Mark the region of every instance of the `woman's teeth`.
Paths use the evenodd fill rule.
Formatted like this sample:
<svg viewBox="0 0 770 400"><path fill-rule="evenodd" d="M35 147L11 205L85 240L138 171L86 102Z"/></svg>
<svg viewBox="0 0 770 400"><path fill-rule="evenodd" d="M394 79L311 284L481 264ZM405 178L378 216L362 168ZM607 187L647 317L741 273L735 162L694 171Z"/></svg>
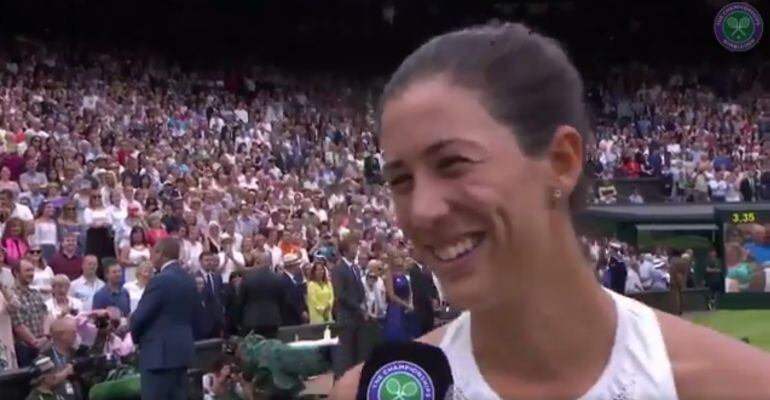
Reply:
<svg viewBox="0 0 770 400"><path fill-rule="evenodd" d="M465 255L475 248L481 241L481 236L467 236L455 243L450 245L434 248L433 251L434 256L441 261L452 261Z"/></svg>

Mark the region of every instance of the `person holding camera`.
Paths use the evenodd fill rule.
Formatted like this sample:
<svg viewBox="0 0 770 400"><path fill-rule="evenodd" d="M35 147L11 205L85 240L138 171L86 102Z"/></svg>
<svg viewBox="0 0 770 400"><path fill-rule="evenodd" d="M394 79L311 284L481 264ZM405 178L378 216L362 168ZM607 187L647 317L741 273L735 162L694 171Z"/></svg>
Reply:
<svg viewBox="0 0 770 400"><path fill-rule="evenodd" d="M51 334L51 345L41 351L40 355L50 360L53 364L53 371L56 376L55 383L49 388L53 394L57 396L57 400L79 400L85 398L82 383L77 379L72 361L76 358L75 353L77 342L77 328L75 319L70 317L62 317L53 321L50 328Z"/></svg>
<svg viewBox="0 0 770 400"><path fill-rule="evenodd" d="M72 373L71 366L59 371L56 370L55 364L50 357L43 356L35 359L33 365L38 375L29 382L34 387L24 400L66 400L72 397L65 397L57 393L55 388L67 379L67 375Z"/></svg>
<svg viewBox="0 0 770 400"><path fill-rule="evenodd" d="M212 367L212 371L203 376L202 381L202 385L204 393L204 400L254 400L254 389L251 382L243 377L243 373L237 364L230 363L228 357L223 357L215 362Z"/></svg>

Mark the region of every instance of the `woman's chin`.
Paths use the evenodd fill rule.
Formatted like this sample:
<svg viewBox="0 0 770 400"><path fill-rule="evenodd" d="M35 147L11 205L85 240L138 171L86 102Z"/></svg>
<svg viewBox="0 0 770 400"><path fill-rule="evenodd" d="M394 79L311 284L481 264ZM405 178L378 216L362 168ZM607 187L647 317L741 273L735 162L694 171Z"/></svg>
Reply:
<svg viewBox="0 0 770 400"><path fill-rule="evenodd" d="M447 285L443 290L446 301L450 304L453 309L464 310L476 310L488 307L494 300L493 292L490 292L489 285L474 284L470 282L463 282L463 284Z"/></svg>

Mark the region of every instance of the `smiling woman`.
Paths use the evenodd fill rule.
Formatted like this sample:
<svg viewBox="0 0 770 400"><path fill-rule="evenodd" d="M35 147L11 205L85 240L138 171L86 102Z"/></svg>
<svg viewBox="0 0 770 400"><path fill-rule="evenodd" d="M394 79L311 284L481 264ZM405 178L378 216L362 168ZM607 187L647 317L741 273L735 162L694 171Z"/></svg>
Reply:
<svg viewBox="0 0 770 400"><path fill-rule="evenodd" d="M659 399L761 398L770 395L770 363L767 356L743 344L668 315L658 313L637 302L602 290L584 259L571 222L571 210L579 203L584 144L591 141L580 76L559 44L518 23L474 27L436 37L411 54L396 71L384 91L380 119L380 138L385 157L384 175L390 186L398 222L414 246L415 256L435 270L448 301L468 311L451 323L420 339L443 348L452 366L457 397L488 400L506 398ZM331 398L346 399L354 397L360 371L357 367L339 381ZM738 362L752 366L739 374L730 369ZM729 375L730 388L717 384Z"/></svg>

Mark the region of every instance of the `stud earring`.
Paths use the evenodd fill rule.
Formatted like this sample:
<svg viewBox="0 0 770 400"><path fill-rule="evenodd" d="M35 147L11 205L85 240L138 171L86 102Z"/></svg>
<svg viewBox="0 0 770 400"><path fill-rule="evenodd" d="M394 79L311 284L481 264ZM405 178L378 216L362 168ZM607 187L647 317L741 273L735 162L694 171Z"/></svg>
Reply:
<svg viewBox="0 0 770 400"><path fill-rule="evenodd" d="M557 188L555 188L554 190L553 188L552 196L554 200L557 200L561 198L562 194L562 193L561 189Z"/></svg>

